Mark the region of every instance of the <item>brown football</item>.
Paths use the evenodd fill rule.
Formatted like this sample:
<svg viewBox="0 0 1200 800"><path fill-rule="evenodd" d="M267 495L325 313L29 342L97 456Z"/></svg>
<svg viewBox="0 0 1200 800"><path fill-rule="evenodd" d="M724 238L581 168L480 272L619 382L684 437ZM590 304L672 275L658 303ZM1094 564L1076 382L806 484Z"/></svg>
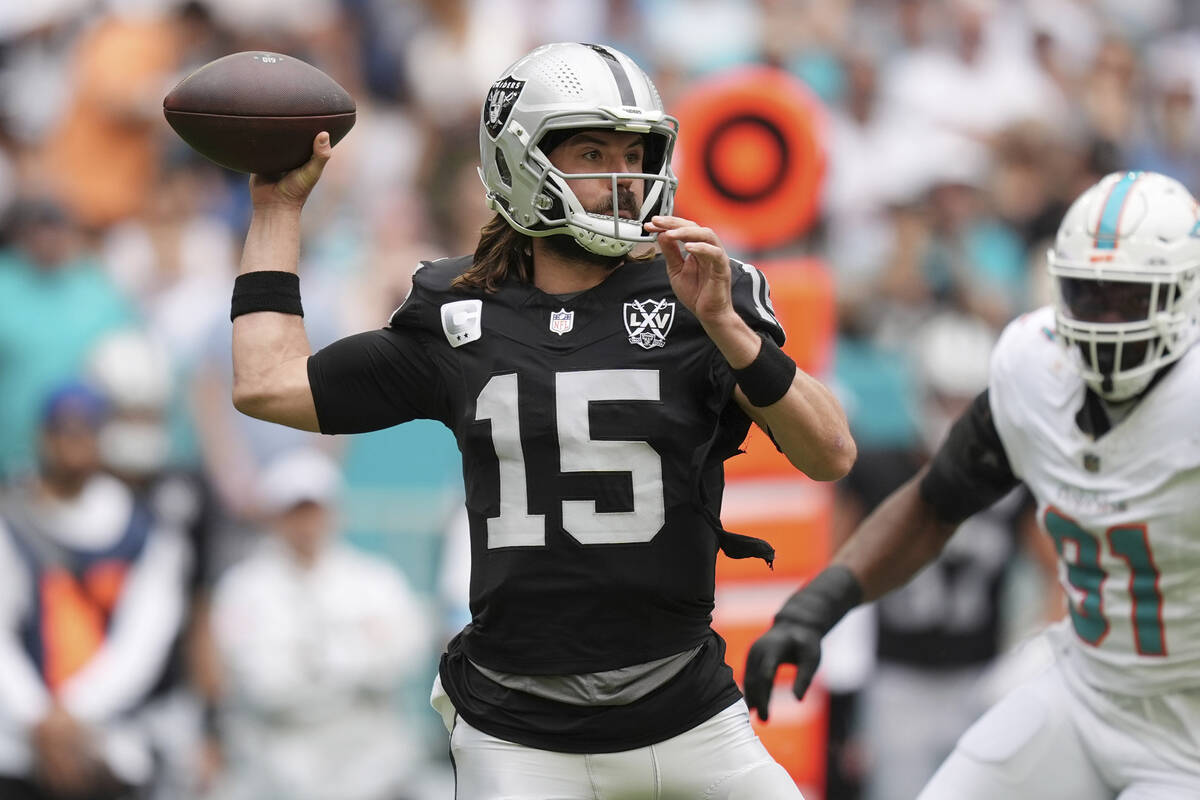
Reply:
<svg viewBox="0 0 1200 800"><path fill-rule="evenodd" d="M167 122L188 145L215 163L242 173L278 174L302 165L311 156L313 139L320 131L328 131L333 145L342 139L355 123L356 111L355 101L345 89L318 68L288 55L259 51L246 51L224 56L197 69L181 81L162 101Z"/></svg>

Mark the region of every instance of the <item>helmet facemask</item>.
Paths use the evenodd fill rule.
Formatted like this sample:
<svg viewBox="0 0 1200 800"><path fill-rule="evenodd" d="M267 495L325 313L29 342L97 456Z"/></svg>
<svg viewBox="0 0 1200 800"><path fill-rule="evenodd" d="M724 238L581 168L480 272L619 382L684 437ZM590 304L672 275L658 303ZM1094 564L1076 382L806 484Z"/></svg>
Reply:
<svg viewBox="0 0 1200 800"><path fill-rule="evenodd" d="M1180 357L1196 338L1200 284L1196 267L1174 276L1127 273L1105 270L1105 278L1069 276L1072 271L1059 265L1056 270L1056 325L1058 334L1076 352L1081 378L1106 401L1119 402L1133 398L1146 389L1157 372Z"/></svg>
<svg viewBox="0 0 1200 800"><path fill-rule="evenodd" d="M1153 172L1111 173L1083 193L1067 211L1048 257L1048 270L1054 281L1057 334L1072 350L1078 372L1090 388L1109 402L1124 402L1143 393L1162 369L1180 358L1196 340L1200 327L1200 208L1184 186L1174 179Z"/></svg>
<svg viewBox="0 0 1200 800"><path fill-rule="evenodd" d="M625 55L587 45L569 43L543 46L512 66L488 97L503 96L509 106L493 114L488 101L481 126L481 175L490 205L516 230L533 237L569 235L588 252L617 258L629 252L635 244L652 242L656 236L645 231L643 223L656 214L670 214L677 181L670 167L678 123L663 111L660 98L645 74ZM587 130L607 130L643 134L645 147L642 172L565 173L551 163L548 155L555 145L573 134ZM582 179L607 180L612 188L607 208L588 210L580 201L569 182ZM621 184L629 180L643 181L643 200L632 209ZM628 81L619 94L613 75L619 71ZM627 219L612 211L623 208L631 215ZM512 92L512 100L498 92Z"/></svg>
<svg viewBox="0 0 1200 800"><path fill-rule="evenodd" d="M521 224L501 196L489 192L489 200L511 225L527 235L537 237L568 234L587 251L604 256L621 256L629 252L635 244L653 242L656 235L645 232L644 223L655 215L671 213L677 180L670 168L670 158L674 143L675 125L644 132L617 124L601 125L592 122L582 126L548 126L548 131L530 137L521 152L520 158L532 180L534 224ZM539 144L549 138L555 145L576 133L597 129L643 133L645 142L644 171L635 173L615 172L567 173L555 166ZM610 201L604 209L587 210L571 187L570 182L585 179L605 179L611 184ZM631 207L629 192L621 184L630 180L643 181L643 201L635 208ZM620 210L628 211L631 218L621 218ZM506 159L500 154L498 162L506 165Z"/></svg>
<svg viewBox="0 0 1200 800"><path fill-rule="evenodd" d="M537 147L530 155L531 162L544 166L538 195L551 198L551 203L542 216L542 224L551 229L567 228L570 235L584 248L599 255L625 255L634 244L653 241L655 235L645 232L644 223L656 214L671 212L675 185L674 177L664 163L673 145L672 138L660 133L645 133L643 137L644 146L643 171L636 173L597 172L593 173L567 173L552 164L543 147ZM602 179L610 184L609 199L597 208L586 208L570 185L574 180ZM643 190L640 204L635 193L624 184L629 181L641 181ZM580 131L564 130L568 137ZM620 212L625 212L630 216L622 217Z"/></svg>

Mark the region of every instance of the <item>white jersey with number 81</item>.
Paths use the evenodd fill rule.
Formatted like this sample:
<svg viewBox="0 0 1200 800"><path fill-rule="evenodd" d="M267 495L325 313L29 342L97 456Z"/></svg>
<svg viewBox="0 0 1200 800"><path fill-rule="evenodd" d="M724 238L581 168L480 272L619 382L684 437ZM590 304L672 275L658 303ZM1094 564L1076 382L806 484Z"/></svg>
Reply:
<svg viewBox="0 0 1200 800"><path fill-rule="evenodd" d="M1058 551L1060 579L1069 598L1069 612L1078 645L1071 650L1077 668L1094 687L1127 694L1146 695L1200 686L1200 353L1193 347L1138 403L1123 420L1097 439L1081 431L1075 419L1084 402L1085 386L1072 362L1073 355L1054 335L1054 312L1048 306L1010 323L993 352L988 393L995 424L1015 475L1022 479L1037 498L1039 521Z"/></svg>

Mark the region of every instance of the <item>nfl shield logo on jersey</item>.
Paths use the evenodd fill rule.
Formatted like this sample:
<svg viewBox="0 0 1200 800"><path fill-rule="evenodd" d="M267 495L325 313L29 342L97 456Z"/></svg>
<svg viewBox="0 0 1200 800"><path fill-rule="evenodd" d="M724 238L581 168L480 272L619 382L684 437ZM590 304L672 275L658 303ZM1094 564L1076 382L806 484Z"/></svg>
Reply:
<svg viewBox="0 0 1200 800"><path fill-rule="evenodd" d="M565 308L561 308L558 312L552 312L550 316L549 330L561 336L572 330L574 311L565 311Z"/></svg>
<svg viewBox="0 0 1200 800"><path fill-rule="evenodd" d="M665 345L666 337L673 323L675 304L664 299L658 300L649 300L625 302L624 307L624 324L629 337L629 342L648 350Z"/></svg>

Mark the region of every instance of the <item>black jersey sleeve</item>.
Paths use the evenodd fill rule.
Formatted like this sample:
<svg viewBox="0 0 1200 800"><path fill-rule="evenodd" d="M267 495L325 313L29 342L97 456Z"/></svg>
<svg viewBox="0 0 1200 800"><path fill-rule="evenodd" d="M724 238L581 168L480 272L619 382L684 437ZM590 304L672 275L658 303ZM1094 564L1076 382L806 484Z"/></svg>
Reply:
<svg viewBox="0 0 1200 800"><path fill-rule="evenodd" d="M757 267L731 259L731 297L735 312L761 337L782 346L786 338L784 329L775 316L770 297L770 288L766 277ZM735 421L731 436L726 443L728 448L720 448L716 451L724 459L739 451L739 445L744 439L750 424L749 418L733 401L733 394L736 383L731 367L719 351L714 351L712 369L717 392L729 406L727 422ZM763 430L778 450L778 444L770 430Z"/></svg>
<svg viewBox="0 0 1200 800"><path fill-rule="evenodd" d="M309 381L321 431L328 434L356 433L377 430L414 419L448 419L445 380L431 356L424 332L411 329L386 328L352 335L335 342L312 355L307 364Z"/></svg>
<svg viewBox="0 0 1200 800"><path fill-rule="evenodd" d="M946 440L934 456L927 473L920 484L921 497L933 508L940 521L956 524L993 504L1021 482L1013 472L993 420L987 390L983 390L953 425Z"/></svg>
<svg viewBox="0 0 1200 800"><path fill-rule="evenodd" d="M785 338L784 330L775 316L770 297L770 289L765 275L756 267L733 260L731 261L732 279L731 290L733 306L746 323L762 337L772 339L777 345L783 345Z"/></svg>

